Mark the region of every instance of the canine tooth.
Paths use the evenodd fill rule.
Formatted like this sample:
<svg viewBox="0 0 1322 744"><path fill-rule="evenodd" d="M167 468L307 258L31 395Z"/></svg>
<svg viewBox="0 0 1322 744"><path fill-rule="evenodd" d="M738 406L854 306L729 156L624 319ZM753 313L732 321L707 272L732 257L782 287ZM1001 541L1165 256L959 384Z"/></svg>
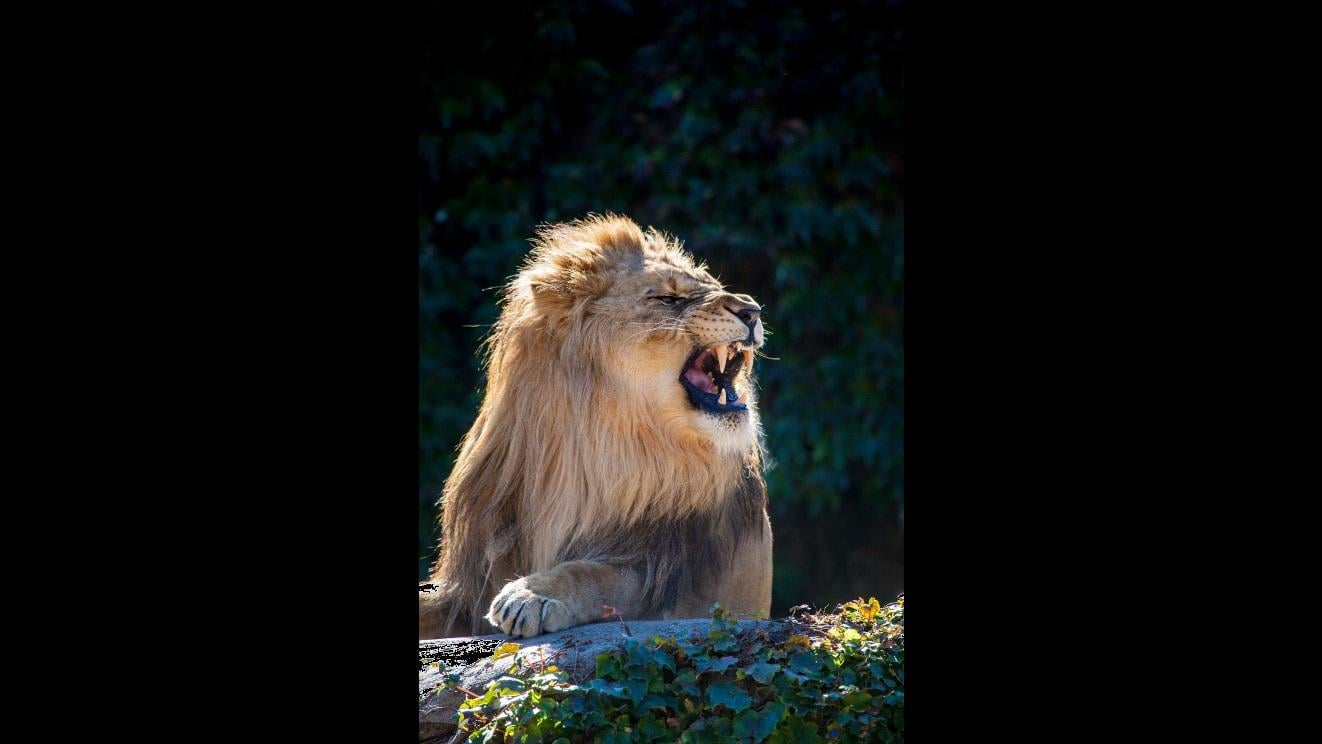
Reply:
<svg viewBox="0 0 1322 744"><path fill-rule="evenodd" d="M714 351L718 364L718 369L722 372L724 372L729 351L728 347L724 345L719 345Z"/></svg>
<svg viewBox="0 0 1322 744"><path fill-rule="evenodd" d="M722 389L719 394L717 403L720 405L725 405L726 401L726 394L724 389Z"/></svg>

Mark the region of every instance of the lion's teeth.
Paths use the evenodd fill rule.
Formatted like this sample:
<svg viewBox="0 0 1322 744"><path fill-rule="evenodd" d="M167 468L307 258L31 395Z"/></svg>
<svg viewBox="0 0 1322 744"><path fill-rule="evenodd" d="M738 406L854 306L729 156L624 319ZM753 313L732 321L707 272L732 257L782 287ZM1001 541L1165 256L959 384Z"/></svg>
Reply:
<svg viewBox="0 0 1322 744"><path fill-rule="evenodd" d="M718 395L718 401L717 401L719 405L725 405L726 401L726 394L723 388Z"/></svg>
<svg viewBox="0 0 1322 744"><path fill-rule="evenodd" d="M729 351L728 347L724 345L719 345L714 351L718 364L718 368L722 373L724 372Z"/></svg>

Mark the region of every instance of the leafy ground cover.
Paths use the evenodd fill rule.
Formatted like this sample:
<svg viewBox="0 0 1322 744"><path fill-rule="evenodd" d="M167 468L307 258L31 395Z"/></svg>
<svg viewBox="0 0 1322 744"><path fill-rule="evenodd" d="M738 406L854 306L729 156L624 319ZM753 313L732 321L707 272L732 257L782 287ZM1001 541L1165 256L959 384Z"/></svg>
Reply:
<svg viewBox="0 0 1322 744"><path fill-rule="evenodd" d="M710 629L706 637L626 639L620 649L597 656L595 677L577 682L550 660L523 661L481 693L464 691L470 698L460 708L458 726L469 742L623 743L628 742L902 742L904 731L904 653L903 598L901 594L895 602L882 606L876 599L848 601L829 614L796 607L780 630L743 627L718 605L713 609ZM496 651L496 659L518 649L509 643Z"/></svg>

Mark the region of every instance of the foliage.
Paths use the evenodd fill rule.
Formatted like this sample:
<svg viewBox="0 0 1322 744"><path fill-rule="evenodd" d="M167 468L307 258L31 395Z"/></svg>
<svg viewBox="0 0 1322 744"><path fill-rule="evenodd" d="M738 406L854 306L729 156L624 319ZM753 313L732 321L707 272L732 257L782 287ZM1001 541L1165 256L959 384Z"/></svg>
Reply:
<svg viewBox="0 0 1322 744"><path fill-rule="evenodd" d="M717 605L707 638L626 640L620 650L597 656L595 678L582 684L572 683L567 672L552 665L531 664L511 671L461 705L458 723L470 742L749 742L904 741L903 596L883 608L875 599L845 603L835 615L810 615L791 623L795 631L777 639L765 630L742 629Z"/></svg>
<svg viewBox="0 0 1322 744"><path fill-rule="evenodd" d="M825 4L716 0L701 3L559 0L551 2L433 4L425 15L417 101L418 128L420 467L420 579L437 545L435 501L460 438L475 416L482 381L474 351L497 311L491 289L513 274L536 224L612 210L675 234L728 285L763 302L772 336L758 370L770 465L767 476L777 531L776 597L819 603L869 587L898 591L872 571L848 589L834 583L839 575L782 551L798 544L815 553L823 542L852 546L843 533L867 523L896 536L902 530L904 490L903 2L854 0ZM871 568L898 556L859 553L851 564Z"/></svg>

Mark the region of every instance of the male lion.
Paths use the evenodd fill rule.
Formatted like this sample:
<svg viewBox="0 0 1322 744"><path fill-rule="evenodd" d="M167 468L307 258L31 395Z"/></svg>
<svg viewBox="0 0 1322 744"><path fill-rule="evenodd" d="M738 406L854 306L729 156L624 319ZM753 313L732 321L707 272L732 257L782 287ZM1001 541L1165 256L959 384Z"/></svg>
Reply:
<svg viewBox="0 0 1322 744"><path fill-rule="evenodd" d="M765 341L760 307L750 296L730 293L669 236L619 216L594 217L541 228L521 272L504 288L502 313L487 342L485 398L442 493L442 545L429 582L420 586L420 638L481 633L484 619L513 637L528 637L602 619L605 604L629 619L700 617L717 601L734 612L766 614L770 609L772 538L761 471L760 428L751 374L754 352Z"/></svg>

